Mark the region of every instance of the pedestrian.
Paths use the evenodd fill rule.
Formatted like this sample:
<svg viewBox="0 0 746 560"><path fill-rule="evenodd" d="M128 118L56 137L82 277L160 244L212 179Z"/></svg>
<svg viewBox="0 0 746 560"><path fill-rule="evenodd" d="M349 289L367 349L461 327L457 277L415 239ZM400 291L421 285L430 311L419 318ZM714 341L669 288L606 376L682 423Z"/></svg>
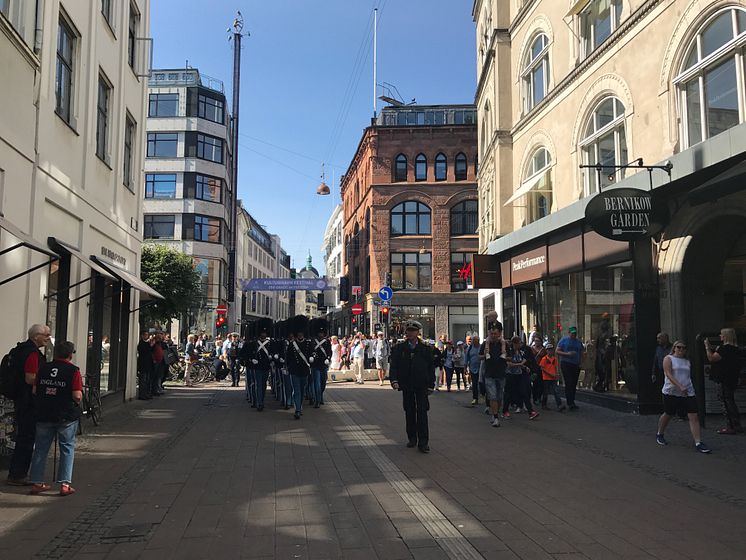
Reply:
<svg viewBox="0 0 746 560"><path fill-rule="evenodd" d="M487 339L480 347L480 358L484 365L483 369L486 397L489 404L489 411L492 417L491 422L493 427L500 427L499 416L504 394L507 365L507 345L503 337L503 325L496 319L488 325L488 334Z"/></svg>
<svg viewBox="0 0 746 560"><path fill-rule="evenodd" d="M532 329L529 335L528 340L528 347L533 347L537 341L541 345L544 339L542 338L541 329L539 325L535 324Z"/></svg>
<svg viewBox="0 0 746 560"><path fill-rule="evenodd" d="M199 358L196 348L196 335L190 334L187 338L187 343L185 347L186 368L185 369L184 384L189 387L192 386L191 373L194 364Z"/></svg>
<svg viewBox="0 0 746 560"><path fill-rule="evenodd" d="M405 323L405 340L394 347L391 354L390 373L390 381L393 389L402 391L403 404L406 422L406 431L408 440L407 447L412 448L417 446L421 453L430 453L429 438L428 416L429 404L428 395L434 387L435 379L433 375L434 367L432 348L424 343L419 337L422 327L418 321L410 320Z"/></svg>
<svg viewBox="0 0 746 560"><path fill-rule="evenodd" d="M442 357L443 363L443 369L445 370L446 392L451 392L454 370L454 355L455 349L452 341L447 341Z"/></svg>
<svg viewBox="0 0 746 560"><path fill-rule="evenodd" d="M439 354L439 359L435 366L439 369L439 374L437 382L437 388L444 386L446 383L445 374L446 376L445 367L445 356L447 341L447 337L445 334L441 334L438 340L435 345L435 347Z"/></svg>
<svg viewBox="0 0 746 560"><path fill-rule="evenodd" d="M558 383L559 373L559 364L554 349L554 345L550 342L544 343L545 354L540 359L539 363L541 370L543 385L543 393L541 399L541 405L543 410L550 410L547 405L549 394L554 395L555 401L558 411L563 412L566 408L562 402L559 391Z"/></svg>
<svg viewBox="0 0 746 560"><path fill-rule="evenodd" d="M712 378L718 385L718 395L723 405L724 414L726 421L726 426L719 429L717 433L723 435L735 435L744 431L740 421L740 413L735 401L735 391L739 382L741 356L737 344L736 331L731 328L723 328L720 332L720 345L713 349L708 339L705 337L705 348L708 361L712 364Z"/></svg>
<svg viewBox="0 0 746 560"><path fill-rule="evenodd" d="M59 443L60 459L56 482L60 484L60 496L67 496L76 492L71 483L73 470L75 441L81 411L79 404L82 399L83 382L79 368L72 363L72 357L75 351L73 343L65 341L58 341L54 349L54 358L52 362L41 364L33 389L36 425L36 432L30 477L32 494L39 494L50 490L51 486L45 482L45 468L50 447L55 444L55 436Z"/></svg>
<svg viewBox="0 0 746 560"><path fill-rule="evenodd" d="M246 377L246 397L259 412L264 410L265 397L267 381L271 371L273 358L271 346L272 342L269 335L273 327L272 319L264 318L257 321L257 338L246 343L240 350L240 356L246 363L247 370ZM253 379L253 389L251 384Z"/></svg>
<svg viewBox="0 0 746 560"><path fill-rule="evenodd" d="M576 391L578 382L580 365L584 352L584 345L577 337L577 328L572 325L569 329L569 335L562 337L556 347L556 353L560 359L560 367L564 381L565 387L565 394L568 406L570 410L577 410L578 407L575 402Z"/></svg>
<svg viewBox="0 0 746 560"><path fill-rule="evenodd" d="M366 347L365 342L365 335L362 333L358 333L355 337L350 351L350 355L352 360L352 367L357 384L364 384L365 362L365 351Z"/></svg>
<svg viewBox="0 0 746 560"><path fill-rule="evenodd" d="M365 335L364 340L366 348L365 355L366 356L365 363L365 369L373 369L375 366L375 361L374 346L375 342L372 338Z"/></svg>
<svg viewBox="0 0 746 560"><path fill-rule="evenodd" d="M239 333L230 333L227 340L228 344L224 346L224 360L229 368L232 383L231 384L232 387L238 387L240 380L240 362L238 358L241 346L239 337Z"/></svg>
<svg viewBox="0 0 746 560"><path fill-rule="evenodd" d="M686 357L686 344L680 340L673 343L673 354L664 357L663 365L665 380L662 390L663 396L664 413L660 416L656 438L658 444L664 446L668 444L664 436L665 430L669 423L671 418L681 411L686 412L688 418L690 430L694 440L696 450L702 453L710 453L711 451L701 440L701 433L698 416L698 407L691 376L691 363Z"/></svg>
<svg viewBox="0 0 746 560"><path fill-rule="evenodd" d="M151 391L152 387L153 365L153 357L154 335L148 330L141 331L141 338L137 345L138 385L138 399L143 400L150 400L152 397Z"/></svg>
<svg viewBox="0 0 746 560"><path fill-rule="evenodd" d="M310 329L313 340L313 355L311 359L312 365L312 401L314 408L319 408L323 401L323 395L326 387L328 375L328 371L331 361L332 351L330 342L327 336L329 326L327 320L323 318L316 318L311 321L310 325Z"/></svg>
<svg viewBox="0 0 746 560"><path fill-rule="evenodd" d="M165 374L165 350L163 344L162 332L155 332L153 338L152 353L151 351L153 365L152 366L151 375L150 392L151 396L159 396L163 394L161 388L162 384L162 380Z"/></svg>
<svg viewBox="0 0 746 560"><path fill-rule="evenodd" d="M652 383L657 385L662 388L665 378L663 367L664 358L671 353L672 345L668 334L663 332L659 332L656 337L657 345L653 362L651 376Z"/></svg>
<svg viewBox="0 0 746 560"><path fill-rule="evenodd" d="M302 412L302 407L306 389L311 375L311 365L313 361L313 347L311 341L305 338L308 327L308 318L302 315L298 315L289 320L289 329L293 336L293 340L289 343L286 359L289 372L291 378L295 411L294 416L296 420L300 419Z"/></svg>
<svg viewBox="0 0 746 560"><path fill-rule="evenodd" d="M375 365L378 373L379 385L382 386L389 366L390 347L388 341L384 338L384 334L381 330L377 332L377 337L374 343L374 349Z"/></svg>
<svg viewBox="0 0 746 560"><path fill-rule="evenodd" d="M336 335L331 337L331 346L332 356L330 365L330 369L334 371L340 370L342 365L342 354L341 356L342 347L337 336Z"/></svg>
<svg viewBox="0 0 746 560"><path fill-rule="evenodd" d="M503 405L503 418L510 418L509 405L514 404L516 413L521 413L525 410L529 415L529 419L534 419L540 414L532 409L530 377L527 358L523 348L523 341L521 337L516 335L511 340L507 353L507 371L505 393L505 399Z"/></svg>
<svg viewBox="0 0 746 560"><path fill-rule="evenodd" d="M479 372L481 361L479 355L480 340L478 335L472 335L466 350L464 359L466 368L470 379L472 394L471 406L475 406L478 404L479 396Z"/></svg>
<svg viewBox="0 0 746 560"><path fill-rule="evenodd" d="M457 391L461 391L461 383L463 380L464 390L468 389L464 372L465 370L465 364L464 345L463 341L458 341L453 352L453 369L456 380Z"/></svg>
<svg viewBox="0 0 746 560"><path fill-rule="evenodd" d="M44 349L51 339L51 331L47 325L35 324L28 329L26 341L18 344L10 353L12 374L14 379L12 399L14 403L15 445L10 462L7 484L17 486L25 486L30 484L27 477L32 458L36 431L36 421L34 411L33 386L40 366L46 363Z"/></svg>
<svg viewBox="0 0 746 560"><path fill-rule="evenodd" d="M444 357L445 347L441 351L437 343L432 346L434 370L434 377L435 391L440 391L440 387L444 382L442 371L444 371Z"/></svg>

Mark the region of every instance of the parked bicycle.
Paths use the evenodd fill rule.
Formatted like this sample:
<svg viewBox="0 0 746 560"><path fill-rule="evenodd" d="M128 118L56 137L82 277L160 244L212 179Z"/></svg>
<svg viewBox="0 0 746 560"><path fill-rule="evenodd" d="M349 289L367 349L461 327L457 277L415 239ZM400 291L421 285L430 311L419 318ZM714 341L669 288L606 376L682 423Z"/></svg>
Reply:
<svg viewBox="0 0 746 560"><path fill-rule="evenodd" d="M98 426L102 420L103 412L100 393L100 377L95 375L86 374L83 389L83 394L81 404L82 411L84 416L90 418L95 426ZM82 423L79 424L82 433Z"/></svg>
<svg viewBox="0 0 746 560"><path fill-rule="evenodd" d="M180 357L177 361L169 365L168 369L166 373L166 381L180 381L184 379L186 368L186 362L184 357Z"/></svg>
<svg viewBox="0 0 746 560"><path fill-rule="evenodd" d="M215 371L212 362L211 354L207 353L202 353L200 359L192 364L190 374L192 383L202 383L215 380Z"/></svg>

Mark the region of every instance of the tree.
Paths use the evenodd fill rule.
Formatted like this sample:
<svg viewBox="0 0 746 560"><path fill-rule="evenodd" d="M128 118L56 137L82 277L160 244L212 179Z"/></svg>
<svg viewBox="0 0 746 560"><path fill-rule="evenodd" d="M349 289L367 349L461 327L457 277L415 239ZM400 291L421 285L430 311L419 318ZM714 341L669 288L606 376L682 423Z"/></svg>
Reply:
<svg viewBox="0 0 746 560"><path fill-rule="evenodd" d="M167 323L196 306L201 298L201 277L195 269L194 263L191 257L177 250L164 245L156 244L144 244L142 249L141 266L141 277L146 284L164 296L165 300L158 300L153 304L145 306L140 309L140 319L143 326L155 323Z"/></svg>

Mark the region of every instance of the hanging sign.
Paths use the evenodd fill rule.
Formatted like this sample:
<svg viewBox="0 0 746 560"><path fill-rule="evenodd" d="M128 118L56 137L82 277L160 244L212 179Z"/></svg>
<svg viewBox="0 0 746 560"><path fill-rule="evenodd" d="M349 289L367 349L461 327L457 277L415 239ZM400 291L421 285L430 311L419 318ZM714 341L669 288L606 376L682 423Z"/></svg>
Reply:
<svg viewBox="0 0 746 560"><path fill-rule="evenodd" d="M586 206L585 215L586 224L601 236L618 241L633 241L649 237L659 232L666 225L668 212L665 204L655 205L651 192L630 188L618 188L604 191L594 196Z"/></svg>

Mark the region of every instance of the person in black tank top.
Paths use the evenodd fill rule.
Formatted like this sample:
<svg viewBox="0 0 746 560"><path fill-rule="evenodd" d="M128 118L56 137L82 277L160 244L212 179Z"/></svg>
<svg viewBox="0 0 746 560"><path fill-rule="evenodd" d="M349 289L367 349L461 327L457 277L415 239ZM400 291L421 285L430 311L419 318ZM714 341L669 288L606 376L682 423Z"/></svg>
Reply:
<svg viewBox="0 0 746 560"><path fill-rule="evenodd" d="M60 495L66 496L75 492L71 484L74 456L75 439L81 411L79 404L82 398L83 385L80 370L71 361L74 351L74 345L70 342L60 341L55 346L53 361L40 366L33 389L36 420L36 434L34 451L31 464L30 480L33 484L31 494L38 494L50 490L51 486L44 482L45 469L48 453L56 435L59 441L60 453L60 461L57 481L60 485Z"/></svg>

